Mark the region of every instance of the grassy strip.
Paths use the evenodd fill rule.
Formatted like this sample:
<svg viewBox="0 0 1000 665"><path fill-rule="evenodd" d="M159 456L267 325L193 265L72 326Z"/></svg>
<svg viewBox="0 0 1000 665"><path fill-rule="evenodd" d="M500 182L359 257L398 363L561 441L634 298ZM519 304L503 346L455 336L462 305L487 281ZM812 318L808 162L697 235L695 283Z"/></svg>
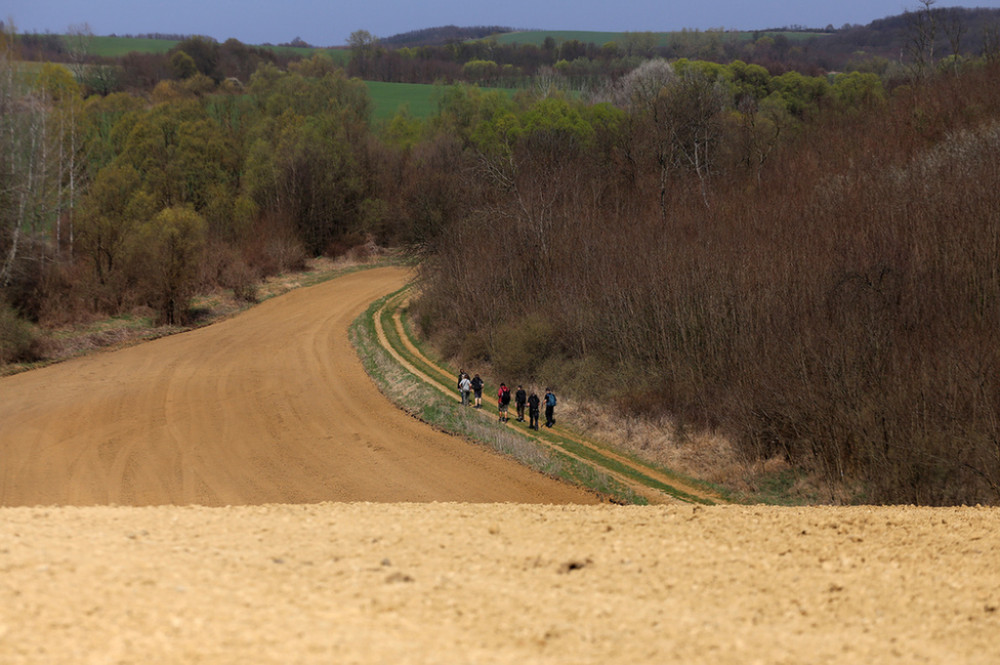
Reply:
<svg viewBox="0 0 1000 665"><path fill-rule="evenodd" d="M639 465L645 466L658 472L670 478L674 478L681 482L700 487L729 501L733 499L732 492L728 489L702 479L686 476L666 467L648 461L626 451L621 451L610 447L603 442L590 440L594 445L627 459ZM445 361L433 350L428 347L414 329L408 310L402 309L400 318L404 331L410 342L424 357L437 366L437 374L441 374L440 369L446 367Z"/></svg>
<svg viewBox="0 0 1000 665"><path fill-rule="evenodd" d="M571 483L589 488L617 503L630 504L645 504L646 500L621 483L602 472L565 454L543 448L528 438L505 427L499 427L477 412L464 407L455 399L426 384L399 364L378 342L374 318L387 302L402 292L395 292L373 303L351 326L350 336L366 370L378 387L394 404L425 422L446 432L463 436L473 441L488 445L496 451L508 455L535 470ZM386 326L387 335L393 326Z"/></svg>
<svg viewBox="0 0 1000 665"><path fill-rule="evenodd" d="M710 505L715 502L685 492L651 477L624 463L578 442L548 431L538 431L535 436L563 449L575 456L592 462L600 467L611 471L666 494L685 501ZM406 348L401 339L393 320L396 305L405 289L385 302L390 304L379 311L379 313L386 338L395 351L416 368L428 376L434 376L438 374L437 368L431 367L423 358L417 357ZM484 411L488 413L497 413L489 399L484 401ZM416 337L411 334L411 343L417 346Z"/></svg>
<svg viewBox="0 0 1000 665"><path fill-rule="evenodd" d="M380 313L380 317L384 333L387 340L394 350L407 360L414 367L430 377L440 376L438 369L429 364L422 358L414 355L407 349L401 338L393 320L394 308L391 300L386 302L390 305L383 308ZM459 395L456 386L455 395ZM405 292L399 292L400 295Z"/></svg>

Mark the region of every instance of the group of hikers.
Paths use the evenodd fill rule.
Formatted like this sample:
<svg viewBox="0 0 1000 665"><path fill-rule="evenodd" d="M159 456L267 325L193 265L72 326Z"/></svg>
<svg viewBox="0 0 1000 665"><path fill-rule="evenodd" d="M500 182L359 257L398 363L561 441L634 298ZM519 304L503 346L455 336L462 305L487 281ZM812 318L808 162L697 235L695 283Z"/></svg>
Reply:
<svg viewBox="0 0 1000 665"><path fill-rule="evenodd" d="M524 422L526 408L528 413L530 429L539 430L540 405L544 402L546 419L545 426L550 428L555 425L554 410L557 401L555 394L547 387L544 396L540 399L534 391L529 396L520 384L513 393L505 383L501 383L497 394L498 404L499 422L504 423L508 422L509 405L513 399L517 415L516 422ZM478 373L471 378L463 369L458 376L458 388L463 406L471 406L478 409L482 407L482 395L485 384Z"/></svg>

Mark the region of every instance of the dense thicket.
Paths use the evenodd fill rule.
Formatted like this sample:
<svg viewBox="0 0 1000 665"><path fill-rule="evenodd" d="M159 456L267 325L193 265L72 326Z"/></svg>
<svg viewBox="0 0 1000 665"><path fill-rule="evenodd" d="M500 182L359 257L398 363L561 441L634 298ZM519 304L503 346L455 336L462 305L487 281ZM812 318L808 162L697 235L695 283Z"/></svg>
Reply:
<svg viewBox="0 0 1000 665"><path fill-rule="evenodd" d="M776 149L765 144L781 131L780 117L708 111L704 82L670 83L649 100L634 88L627 112L610 123L568 110L546 123L523 118L518 131L494 148L483 146L482 177L490 178L497 194L479 215L458 221L426 269L421 321L468 363L488 360L507 380L538 380L587 397L613 400L627 410L670 413L683 422L717 427L734 437L749 460L782 456L795 466L820 471L834 493L862 501L936 503L998 501L1000 486L1000 166L995 156L1000 145L1000 70L990 65L896 91L892 99L814 110L814 121Z"/></svg>

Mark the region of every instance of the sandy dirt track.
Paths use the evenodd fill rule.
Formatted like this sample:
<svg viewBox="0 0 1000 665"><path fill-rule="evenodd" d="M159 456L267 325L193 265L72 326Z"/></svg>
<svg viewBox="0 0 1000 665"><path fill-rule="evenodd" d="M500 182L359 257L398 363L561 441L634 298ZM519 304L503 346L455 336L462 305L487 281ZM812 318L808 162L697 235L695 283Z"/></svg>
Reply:
<svg viewBox="0 0 1000 665"><path fill-rule="evenodd" d="M405 282L405 271L380 268L274 299L232 320L195 332L0 380L0 590L0 665L24 664L549 663L715 663L719 664L1000 663L1000 513L997 509L807 508L579 505L594 500L467 443L439 434L394 410L364 375L347 341L346 325L368 302Z"/></svg>
<svg viewBox="0 0 1000 665"><path fill-rule="evenodd" d="M393 408L365 374L348 339L347 326L371 301L402 286L412 274L399 267L358 272L272 299L233 318L202 329L111 353L102 353L0 380L0 505L145 505L176 504L223 505L336 501L596 502L595 498L464 441L436 432Z"/></svg>

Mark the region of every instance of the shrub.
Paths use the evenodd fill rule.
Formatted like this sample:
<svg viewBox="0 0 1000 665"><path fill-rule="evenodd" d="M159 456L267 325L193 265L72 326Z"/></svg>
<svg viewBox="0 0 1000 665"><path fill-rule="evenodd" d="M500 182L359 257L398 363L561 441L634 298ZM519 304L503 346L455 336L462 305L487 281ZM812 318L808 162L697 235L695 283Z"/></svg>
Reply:
<svg viewBox="0 0 1000 665"><path fill-rule="evenodd" d="M529 381L536 379L540 364L546 360L555 348L556 338L556 330L552 323L540 314L530 314L511 323L504 324L496 333L492 356L496 369L503 375Z"/></svg>
<svg viewBox="0 0 1000 665"><path fill-rule="evenodd" d="M0 303L0 364L37 360L37 338L33 326L28 322L20 318L12 308L4 303Z"/></svg>

